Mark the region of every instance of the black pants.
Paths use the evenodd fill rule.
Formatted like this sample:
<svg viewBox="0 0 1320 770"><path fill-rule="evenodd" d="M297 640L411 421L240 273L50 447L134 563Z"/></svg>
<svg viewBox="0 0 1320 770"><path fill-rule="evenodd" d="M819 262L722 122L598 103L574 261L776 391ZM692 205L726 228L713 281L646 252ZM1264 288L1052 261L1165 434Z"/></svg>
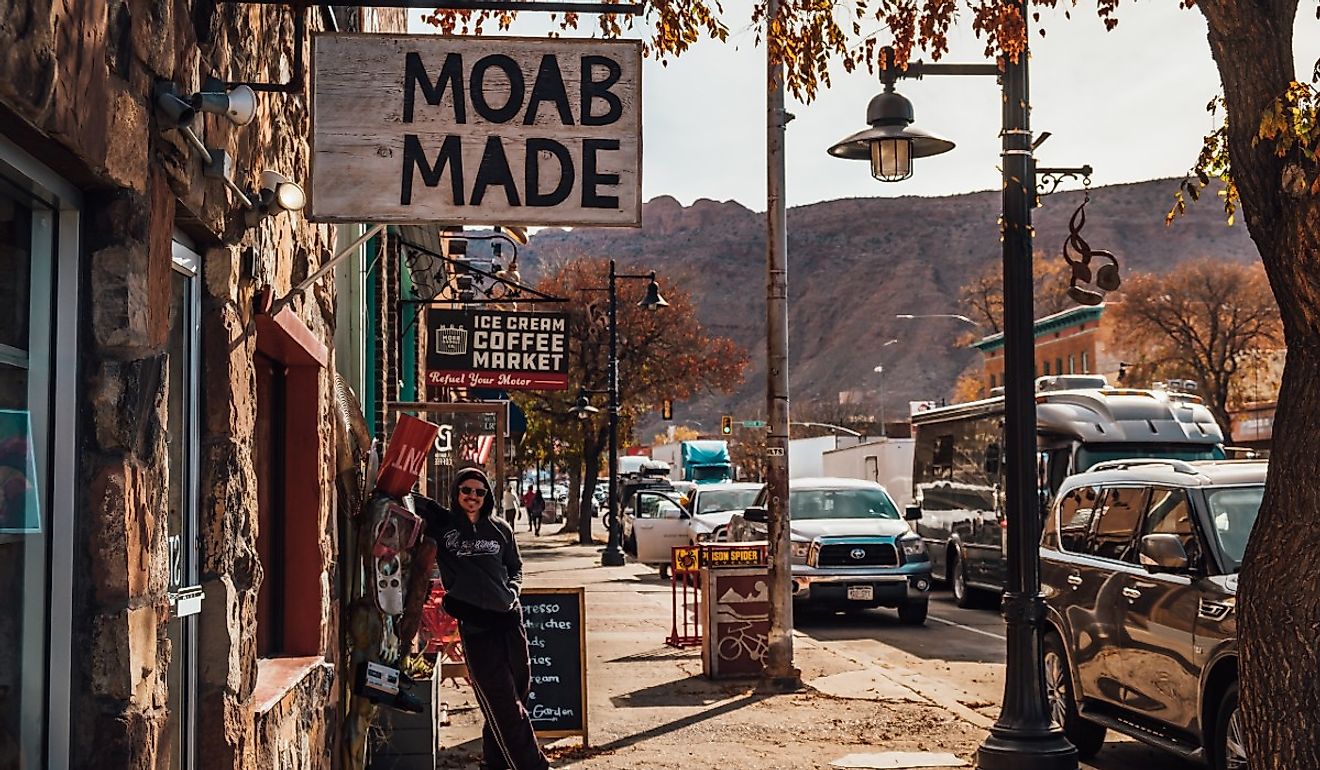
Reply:
<svg viewBox="0 0 1320 770"><path fill-rule="evenodd" d="M538 745L526 706L531 684L529 655L526 635L521 623L509 629L483 627L469 622L460 621L459 628L470 677L485 723L482 734L483 757L481 767L491 770L547 770L548 762Z"/></svg>

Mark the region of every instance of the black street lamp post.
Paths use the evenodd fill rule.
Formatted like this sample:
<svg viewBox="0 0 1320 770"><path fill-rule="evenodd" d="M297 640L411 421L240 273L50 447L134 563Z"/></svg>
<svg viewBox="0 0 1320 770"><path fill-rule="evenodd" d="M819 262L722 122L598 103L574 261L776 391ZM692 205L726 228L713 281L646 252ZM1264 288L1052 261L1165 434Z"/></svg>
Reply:
<svg viewBox="0 0 1320 770"><path fill-rule="evenodd" d="M1004 287L1006 512L1008 519L1007 587L1002 604L1007 640L1006 683L1001 715L978 750L977 765L984 770L1077 770L1077 752L1052 721L1045 689L1041 652L1046 608L1041 594L1038 551L1041 529L1036 481L1036 434L1031 211L1036 199L1036 172L1029 121L1028 54L1023 50L1015 63L1006 61L1002 70L994 65L915 64L905 73L897 72L890 52L884 74L886 91L872 101L869 118L873 128L852 135L829 149L833 156L872 160L873 176L885 182L910 177L912 158L948 151L952 144L911 128L911 104L893 91L894 78L930 75L997 75L1003 88L1002 173L1002 250ZM1018 11L1027 19L1026 0L1017 0ZM1041 169L1041 173L1061 173L1067 169Z"/></svg>
<svg viewBox="0 0 1320 770"><path fill-rule="evenodd" d="M623 566L625 559L621 547L621 538L618 493L618 435L619 397L617 343L617 279L649 280L646 296L637 304L644 309L653 310L669 305L660 295L655 271L644 274L621 274L616 272L616 262L612 258L609 263L608 284L608 325L609 329L608 370L608 407L609 429L608 458L608 507L607 519L608 541L601 560L602 566ZM593 407L586 403L586 399L583 395L578 401L577 414L582 419L588 418Z"/></svg>

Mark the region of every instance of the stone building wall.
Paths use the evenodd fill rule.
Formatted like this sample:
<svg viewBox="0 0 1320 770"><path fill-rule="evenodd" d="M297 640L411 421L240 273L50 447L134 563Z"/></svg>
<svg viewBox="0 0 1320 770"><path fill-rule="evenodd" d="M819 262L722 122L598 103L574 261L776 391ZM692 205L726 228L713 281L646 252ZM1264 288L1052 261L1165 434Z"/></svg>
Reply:
<svg viewBox="0 0 1320 770"><path fill-rule="evenodd" d="M323 10L208 0L0 0L0 131L84 191L79 411L78 499L74 556L71 766L131 770L170 766L160 747L168 715L169 616L165 494L171 472L163 426L169 387L166 344L170 323L171 239L177 227L195 242L203 259L199 558L206 598L199 624L198 764L204 768L329 767L335 714L334 669L310 664L289 682L274 681L256 655L256 604L263 573L257 553L257 484L253 461L258 299L267 287L280 297L332 254L333 227L309 224L298 214L284 214L247 229L238 203L219 181L203 178L200 161L178 132L165 129L152 105L153 84L167 79L192 94L209 74L231 81L284 82L296 77L294 13L304 13L309 33L327 25ZM215 115L198 115L194 125L208 146L229 150L239 186L253 190L261 170L272 169L307 187L309 101L304 88L295 94L259 93L257 118L240 128ZM331 361L315 371L316 428L300 438L319 504L305 512L317 533L310 547L320 560L319 628L313 658L337 661ZM289 307L284 324L327 346L333 345L333 283L326 279ZM383 30L403 30L404 11L371 11L369 21Z"/></svg>

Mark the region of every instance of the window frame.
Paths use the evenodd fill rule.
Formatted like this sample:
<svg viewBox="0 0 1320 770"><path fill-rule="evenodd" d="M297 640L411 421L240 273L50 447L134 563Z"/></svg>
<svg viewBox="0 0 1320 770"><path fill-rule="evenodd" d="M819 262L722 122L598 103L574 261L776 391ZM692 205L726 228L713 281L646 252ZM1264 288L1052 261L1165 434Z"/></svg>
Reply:
<svg viewBox="0 0 1320 770"><path fill-rule="evenodd" d="M1131 483L1107 484L1101 483L1102 494L1099 514L1093 516L1084 554L1088 558L1115 564L1122 564L1131 567L1135 565L1121 557L1117 558L1095 553L1095 541L1098 525L1108 513L1111 506L1111 497L1116 490L1139 490L1143 495L1139 517L1133 524L1127 547L1131 549L1135 547L1137 534L1149 505L1150 495L1150 485L1143 483Z"/></svg>
<svg viewBox="0 0 1320 770"><path fill-rule="evenodd" d="M65 469L64 473L50 472L44 486L48 493L44 510L48 533L45 557L45 657L42 665L30 667L33 677L44 680L44 740L38 740L45 753L35 764L54 770L68 769L72 715L72 649L75 513L78 500L77 475L78 417L52 408L53 404L78 404L79 349L78 344L82 192L0 133L0 175L16 187L49 207L53 216L50 282L42 301L49 301L49 322L43 329L31 330L46 334L44 352L50 373L44 390L49 394L45 421L46 441L42 456L48 470Z"/></svg>

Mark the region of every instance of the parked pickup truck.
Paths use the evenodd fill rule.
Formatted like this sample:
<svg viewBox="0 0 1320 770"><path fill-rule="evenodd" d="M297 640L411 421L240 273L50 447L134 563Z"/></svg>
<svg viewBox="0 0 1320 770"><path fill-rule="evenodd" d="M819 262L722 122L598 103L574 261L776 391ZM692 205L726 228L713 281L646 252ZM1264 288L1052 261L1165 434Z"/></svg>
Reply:
<svg viewBox="0 0 1320 770"><path fill-rule="evenodd" d="M858 610L882 606L896 608L901 622L920 626L926 620L931 577L929 557L922 539L910 530L889 494L879 483L847 478L801 478L790 480L789 511L790 516L792 593L795 604L831 609ZM766 493L763 489L753 506L733 516L729 524L730 540L767 540Z"/></svg>

